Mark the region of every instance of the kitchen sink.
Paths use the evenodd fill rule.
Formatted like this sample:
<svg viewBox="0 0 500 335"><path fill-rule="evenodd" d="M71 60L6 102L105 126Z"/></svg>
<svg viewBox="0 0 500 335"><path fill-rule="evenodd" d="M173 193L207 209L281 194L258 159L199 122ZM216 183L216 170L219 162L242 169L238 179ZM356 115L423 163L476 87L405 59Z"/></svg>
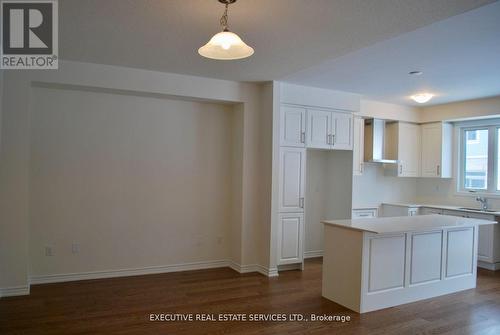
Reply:
<svg viewBox="0 0 500 335"><path fill-rule="evenodd" d="M480 212L484 212L488 213L497 212L496 210L492 210L484 209L486 210L475 208L457 208L460 210L466 210Z"/></svg>

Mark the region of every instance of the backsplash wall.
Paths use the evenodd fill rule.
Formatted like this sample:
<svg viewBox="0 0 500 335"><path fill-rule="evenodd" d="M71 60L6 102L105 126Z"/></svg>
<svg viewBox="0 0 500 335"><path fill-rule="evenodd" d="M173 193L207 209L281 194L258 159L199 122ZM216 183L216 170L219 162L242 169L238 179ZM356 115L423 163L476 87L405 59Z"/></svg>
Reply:
<svg viewBox="0 0 500 335"><path fill-rule="evenodd" d="M364 168L364 172L362 176L354 176L353 179L352 208L367 206L377 206L384 202L415 202L417 193L417 178L400 178L385 175L383 164L365 163Z"/></svg>
<svg viewBox="0 0 500 335"><path fill-rule="evenodd" d="M475 200L476 196L475 194L467 195L457 194L456 189L456 179L419 178L416 184L416 202L425 204L448 205L454 205L468 207L479 207L479 203ZM489 208L500 210L500 198L493 198L485 196L488 200Z"/></svg>

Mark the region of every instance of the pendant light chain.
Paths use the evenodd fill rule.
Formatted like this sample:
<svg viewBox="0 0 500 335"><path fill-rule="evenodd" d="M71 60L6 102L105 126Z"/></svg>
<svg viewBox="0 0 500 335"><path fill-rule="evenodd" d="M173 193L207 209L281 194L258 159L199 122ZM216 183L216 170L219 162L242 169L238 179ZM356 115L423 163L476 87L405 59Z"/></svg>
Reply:
<svg viewBox="0 0 500 335"><path fill-rule="evenodd" d="M226 2L225 6L225 10L223 15L220 20L220 24L222 27L224 32L225 31L229 31L228 28L228 5Z"/></svg>

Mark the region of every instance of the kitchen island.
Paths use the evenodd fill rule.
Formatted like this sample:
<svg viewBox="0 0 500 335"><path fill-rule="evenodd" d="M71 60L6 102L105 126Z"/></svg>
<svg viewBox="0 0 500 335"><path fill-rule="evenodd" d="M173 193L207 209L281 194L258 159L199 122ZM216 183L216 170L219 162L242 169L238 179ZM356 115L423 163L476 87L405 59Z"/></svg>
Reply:
<svg viewBox="0 0 500 335"><path fill-rule="evenodd" d="M476 287L476 277L478 229L480 225L494 224L497 222L442 215L424 215L420 216L324 221L324 244L322 296L359 313L363 313Z"/></svg>

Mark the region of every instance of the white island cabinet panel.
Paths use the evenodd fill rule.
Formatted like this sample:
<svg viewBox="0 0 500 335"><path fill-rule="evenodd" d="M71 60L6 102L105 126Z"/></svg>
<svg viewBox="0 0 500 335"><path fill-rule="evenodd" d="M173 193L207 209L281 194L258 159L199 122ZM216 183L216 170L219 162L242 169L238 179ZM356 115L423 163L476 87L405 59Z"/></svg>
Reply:
<svg viewBox="0 0 500 335"><path fill-rule="evenodd" d="M455 276L459 276L467 274L472 274L473 270L474 248L474 232L473 228L465 228L467 229L449 230L447 233L447 251L446 274L447 278Z"/></svg>
<svg viewBox="0 0 500 335"><path fill-rule="evenodd" d="M410 284L414 285L441 279L442 265L442 234L441 230L436 232L416 233L411 234L411 257Z"/></svg>
<svg viewBox="0 0 500 335"><path fill-rule="evenodd" d="M369 239L370 256L369 267L369 281L368 292L374 292L384 290L401 288L404 286L405 268L405 234L399 234L394 236L373 237Z"/></svg>

